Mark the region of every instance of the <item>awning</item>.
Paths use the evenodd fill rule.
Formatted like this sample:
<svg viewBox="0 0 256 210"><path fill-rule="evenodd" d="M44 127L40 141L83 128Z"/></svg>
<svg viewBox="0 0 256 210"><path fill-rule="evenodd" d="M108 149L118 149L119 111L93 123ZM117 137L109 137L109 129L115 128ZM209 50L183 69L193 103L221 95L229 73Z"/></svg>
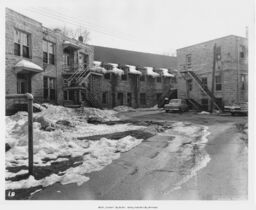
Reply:
<svg viewBox="0 0 256 210"><path fill-rule="evenodd" d="M103 73L103 74L107 72L107 70L105 68L101 67L101 62L99 61L93 61L93 67L90 68L91 71L99 73Z"/></svg>
<svg viewBox="0 0 256 210"><path fill-rule="evenodd" d="M27 71L37 73L43 72L43 69L38 65L32 62L26 60L22 60L20 61L16 64L14 68L15 68L15 72L17 73L21 73L22 72L26 73Z"/></svg>
<svg viewBox="0 0 256 210"><path fill-rule="evenodd" d="M66 40L66 41L63 42L63 47L66 48L72 48L76 50L80 49L81 47L76 44Z"/></svg>
<svg viewBox="0 0 256 210"><path fill-rule="evenodd" d="M136 74L140 75L143 73L141 72L137 70L136 71L136 67L131 65L127 65L125 66L129 67L129 73L132 74Z"/></svg>

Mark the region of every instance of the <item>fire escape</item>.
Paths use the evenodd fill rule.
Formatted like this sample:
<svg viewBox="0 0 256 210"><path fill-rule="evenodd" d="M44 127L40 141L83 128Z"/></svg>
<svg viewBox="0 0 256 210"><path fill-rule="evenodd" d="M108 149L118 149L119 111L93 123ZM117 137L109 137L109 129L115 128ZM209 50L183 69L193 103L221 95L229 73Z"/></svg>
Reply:
<svg viewBox="0 0 256 210"><path fill-rule="evenodd" d="M75 61L75 52L78 57L78 49L79 49L76 45L68 43L68 44L64 49L64 62L62 74L64 83L63 87L64 95L64 106L73 107L80 107L85 104L91 106L91 107L102 108L100 104L95 97L88 88L89 78L93 73L90 69L88 65L88 61L82 60L82 62L79 61L80 57L79 56L77 64Z"/></svg>

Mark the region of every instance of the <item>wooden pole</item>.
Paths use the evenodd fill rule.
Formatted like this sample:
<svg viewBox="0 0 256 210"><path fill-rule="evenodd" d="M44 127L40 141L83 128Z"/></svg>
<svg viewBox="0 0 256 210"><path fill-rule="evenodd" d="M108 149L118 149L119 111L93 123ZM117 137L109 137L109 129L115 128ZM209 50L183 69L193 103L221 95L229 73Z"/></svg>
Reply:
<svg viewBox="0 0 256 210"><path fill-rule="evenodd" d="M213 53L213 62L212 77L212 86L211 90L213 95L214 95L215 83L215 74L216 58L216 44L214 44ZM214 106L214 100L212 97L211 100L210 112L213 112Z"/></svg>

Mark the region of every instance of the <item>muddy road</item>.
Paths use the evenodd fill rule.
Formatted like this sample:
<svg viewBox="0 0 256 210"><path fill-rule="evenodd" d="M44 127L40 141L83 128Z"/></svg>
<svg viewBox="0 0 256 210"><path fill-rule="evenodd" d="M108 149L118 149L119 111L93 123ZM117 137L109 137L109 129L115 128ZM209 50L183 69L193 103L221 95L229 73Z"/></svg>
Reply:
<svg viewBox="0 0 256 210"><path fill-rule="evenodd" d="M125 120L141 121L168 122L174 121L187 122L191 122L178 129L168 130L145 140L139 145L133 149L121 155L119 159L113 161L110 165L106 166L103 170L86 174L91 179L79 187L75 184L62 185L57 183L33 195L30 199L65 200L63 199L100 200L189 200L193 199L198 200L220 200L247 199L247 178L248 174L247 159L247 143L241 139L241 130L239 130L237 125L244 125L247 121L247 117L216 116L212 115L200 115L192 113L177 114L160 111L138 111L121 114L118 116Z"/></svg>

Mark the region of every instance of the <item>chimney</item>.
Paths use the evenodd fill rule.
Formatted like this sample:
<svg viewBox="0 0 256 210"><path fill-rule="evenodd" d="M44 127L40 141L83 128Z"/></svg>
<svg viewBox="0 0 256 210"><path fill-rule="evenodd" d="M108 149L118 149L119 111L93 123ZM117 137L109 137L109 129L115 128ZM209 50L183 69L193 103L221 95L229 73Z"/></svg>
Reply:
<svg viewBox="0 0 256 210"><path fill-rule="evenodd" d="M78 39L79 41L83 43L83 36L79 36Z"/></svg>

